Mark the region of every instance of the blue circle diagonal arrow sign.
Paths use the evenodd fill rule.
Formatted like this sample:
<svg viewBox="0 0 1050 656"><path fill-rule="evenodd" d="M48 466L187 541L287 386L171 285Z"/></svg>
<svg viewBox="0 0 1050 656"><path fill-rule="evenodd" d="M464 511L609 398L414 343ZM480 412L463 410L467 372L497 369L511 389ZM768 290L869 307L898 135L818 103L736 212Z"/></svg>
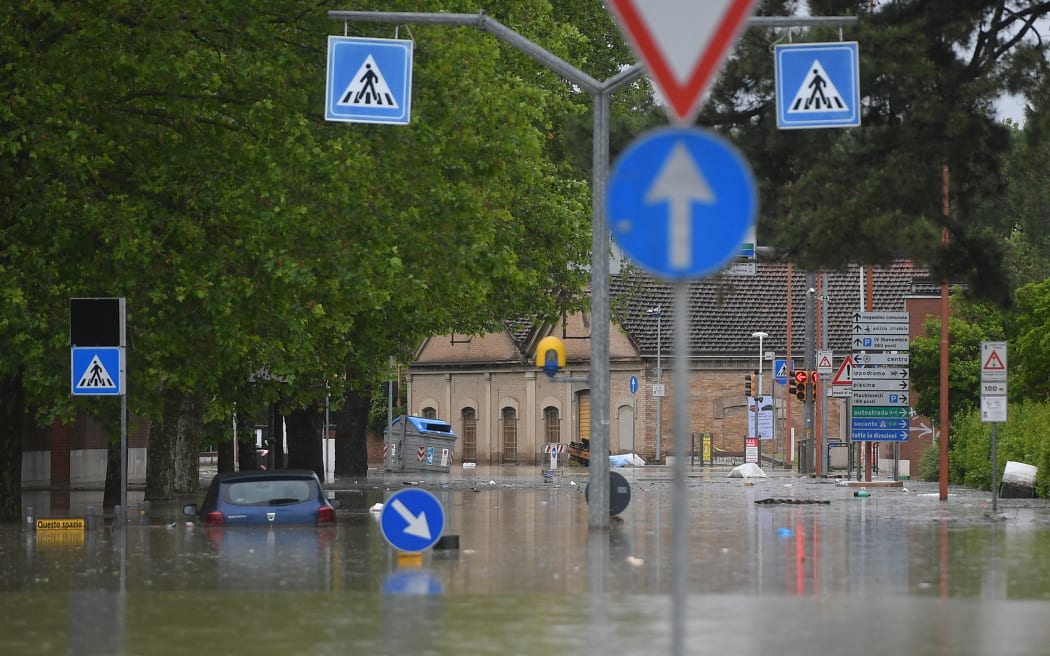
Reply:
<svg viewBox="0 0 1050 656"><path fill-rule="evenodd" d="M385 539L396 549L407 552L420 552L432 547L441 536L444 529L445 519L444 511L438 499L428 491L415 488L409 488L397 492L388 499L381 512L380 523Z"/></svg>
<svg viewBox="0 0 1050 656"><path fill-rule="evenodd" d="M611 233L623 250L640 266L659 277L671 280L699 278L718 271L732 259L751 230L757 215L758 202L755 182L748 164L732 145L713 133L695 128L672 127L652 131L635 140L619 158L611 174L608 191L608 208Z"/></svg>

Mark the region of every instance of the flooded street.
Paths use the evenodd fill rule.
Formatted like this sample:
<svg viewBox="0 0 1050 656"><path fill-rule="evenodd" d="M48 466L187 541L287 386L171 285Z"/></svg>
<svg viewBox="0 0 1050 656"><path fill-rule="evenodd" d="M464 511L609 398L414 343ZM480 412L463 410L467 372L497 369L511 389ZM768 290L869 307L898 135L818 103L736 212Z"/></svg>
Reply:
<svg viewBox="0 0 1050 656"><path fill-rule="evenodd" d="M181 516L181 501L132 515L125 529L105 521L78 540L38 538L27 526L0 525L0 654L670 654L673 580L688 578L687 652L701 654L1050 654L1050 507L1045 500L1001 500L993 516L990 493L953 488L946 504L938 500L937 485L905 480L904 487L870 487L868 497L853 495L859 489L771 470L767 479L729 479L728 468L694 469L687 478L689 571L671 569L671 470L661 467L617 469L631 484L631 502L608 531L587 529L586 470L566 469L546 480L538 468L482 468L437 474L371 472L367 480L331 480L327 486L342 502L336 526L317 529L218 529L201 527ZM459 549L425 552L421 564L401 563L383 536L373 505L410 485L432 491L446 511L445 535L459 537ZM101 492L73 492L66 512L54 513L50 493L26 491L24 501L39 517L82 516L101 501ZM129 505L136 510L142 495L129 492Z"/></svg>

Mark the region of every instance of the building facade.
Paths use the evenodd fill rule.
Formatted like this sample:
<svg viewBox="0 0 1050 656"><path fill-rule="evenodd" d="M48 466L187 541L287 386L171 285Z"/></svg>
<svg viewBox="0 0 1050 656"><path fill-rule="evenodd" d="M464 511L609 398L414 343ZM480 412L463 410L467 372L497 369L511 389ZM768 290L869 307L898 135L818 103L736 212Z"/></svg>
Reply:
<svg viewBox="0 0 1050 656"><path fill-rule="evenodd" d="M741 458L745 437L751 432L744 376L762 368L762 388L754 393L773 398L774 439L761 441L761 452L783 463L794 460L801 445L845 443L849 437L847 400L828 396L828 380L819 385L811 421L805 422L804 403L788 395L785 379L791 364L773 372L775 362L793 363L796 369L816 368L811 352L807 363L807 345L833 351L836 368L851 349L852 314L861 309L891 312L910 311L913 337L929 315L939 311L939 288L928 280L926 272L903 260L888 267L850 270L810 277L783 264L758 264L754 276L716 276L690 284L689 379L684 391L689 397L687 449L701 451L703 435L710 439L710 457ZM590 389L586 382L558 382L562 376L585 380L591 370L588 315L570 315L553 324L507 323L503 331L478 336L448 335L431 337L422 345L407 372L409 412L450 421L458 437L456 460L493 464L544 464L544 445L578 443L590 436ZM614 321L610 331L610 452L639 454L647 462L662 462L673 453L672 410L679 388L672 375L673 312L671 286L636 271L615 275L610 285ZM916 471L922 452L932 443L928 420L914 417L910 440L902 445L880 444L879 460L889 461L897 450L906 470ZM568 367L553 380L534 364L536 344L549 334L562 338L566 347ZM845 468L847 450L834 447L827 451L822 469ZM653 394L662 382L664 396Z"/></svg>

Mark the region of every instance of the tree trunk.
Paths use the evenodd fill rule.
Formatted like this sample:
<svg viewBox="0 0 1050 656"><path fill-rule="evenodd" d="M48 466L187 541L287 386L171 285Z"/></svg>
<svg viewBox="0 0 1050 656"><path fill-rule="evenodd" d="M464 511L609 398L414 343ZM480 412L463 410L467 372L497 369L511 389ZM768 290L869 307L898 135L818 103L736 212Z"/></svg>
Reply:
<svg viewBox="0 0 1050 656"><path fill-rule="evenodd" d="M269 447L270 454L269 456L270 464L267 466L274 470L287 468L284 449L284 417L277 402L270 405L270 443Z"/></svg>
<svg viewBox="0 0 1050 656"><path fill-rule="evenodd" d="M288 468L313 469L324 482L325 475L320 431L323 423L323 418L317 405L315 404L304 408L294 410L285 417L288 434Z"/></svg>
<svg viewBox="0 0 1050 656"><path fill-rule="evenodd" d="M234 472L234 453L232 441L227 439L220 442L216 445L217 461L217 473Z"/></svg>
<svg viewBox="0 0 1050 656"><path fill-rule="evenodd" d="M335 414L336 433L335 448L335 465L334 470L336 475L357 476L367 476L368 465L367 442L368 419L371 401L371 395L352 390L347 394L342 406Z"/></svg>
<svg viewBox="0 0 1050 656"><path fill-rule="evenodd" d="M202 419L204 404L200 398L182 392L166 390L163 394L164 401L163 418L150 430L147 458L147 470L145 496L147 500L172 498L178 493L196 493L199 488L199 452L204 432Z"/></svg>
<svg viewBox="0 0 1050 656"><path fill-rule="evenodd" d="M11 375L0 379L0 465L0 520L21 520L22 510L21 486L23 430L27 421L21 373L17 372Z"/></svg>
<svg viewBox="0 0 1050 656"><path fill-rule="evenodd" d="M205 433L203 419L205 403L202 397L187 395L183 397L177 422L175 458L175 493L196 493L200 488L200 452Z"/></svg>

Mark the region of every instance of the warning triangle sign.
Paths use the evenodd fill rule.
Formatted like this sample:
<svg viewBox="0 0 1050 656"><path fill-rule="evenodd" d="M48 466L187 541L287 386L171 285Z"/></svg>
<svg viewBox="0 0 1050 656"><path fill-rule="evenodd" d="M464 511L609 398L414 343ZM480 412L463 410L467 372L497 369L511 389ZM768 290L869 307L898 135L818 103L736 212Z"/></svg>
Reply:
<svg viewBox="0 0 1050 656"><path fill-rule="evenodd" d="M369 54L338 101L338 106L379 107L397 109L398 105L394 95L371 54Z"/></svg>
<svg viewBox="0 0 1050 656"><path fill-rule="evenodd" d="M828 368L829 369L833 366L830 358L826 355L823 355L817 363L817 368L820 369Z"/></svg>
<svg viewBox="0 0 1050 656"><path fill-rule="evenodd" d="M698 109L700 100L757 4L754 0L608 0L607 5L638 56L647 66L655 84L667 100L673 118L683 123L691 122Z"/></svg>
<svg viewBox="0 0 1050 656"><path fill-rule="evenodd" d="M788 113L809 113L833 111L845 111L849 109L819 60L815 59L787 110Z"/></svg>
<svg viewBox="0 0 1050 656"><path fill-rule="evenodd" d="M838 386L847 385L852 385L852 372L854 365L851 355L847 355L836 372L832 380L832 385Z"/></svg>
<svg viewBox="0 0 1050 656"><path fill-rule="evenodd" d="M109 373L97 355L95 355L91 360L78 382L76 386L79 389L115 389L116 385Z"/></svg>
<svg viewBox="0 0 1050 656"><path fill-rule="evenodd" d="M993 350L981 369L987 371L1000 371L1005 370L1005 366L997 351Z"/></svg>

